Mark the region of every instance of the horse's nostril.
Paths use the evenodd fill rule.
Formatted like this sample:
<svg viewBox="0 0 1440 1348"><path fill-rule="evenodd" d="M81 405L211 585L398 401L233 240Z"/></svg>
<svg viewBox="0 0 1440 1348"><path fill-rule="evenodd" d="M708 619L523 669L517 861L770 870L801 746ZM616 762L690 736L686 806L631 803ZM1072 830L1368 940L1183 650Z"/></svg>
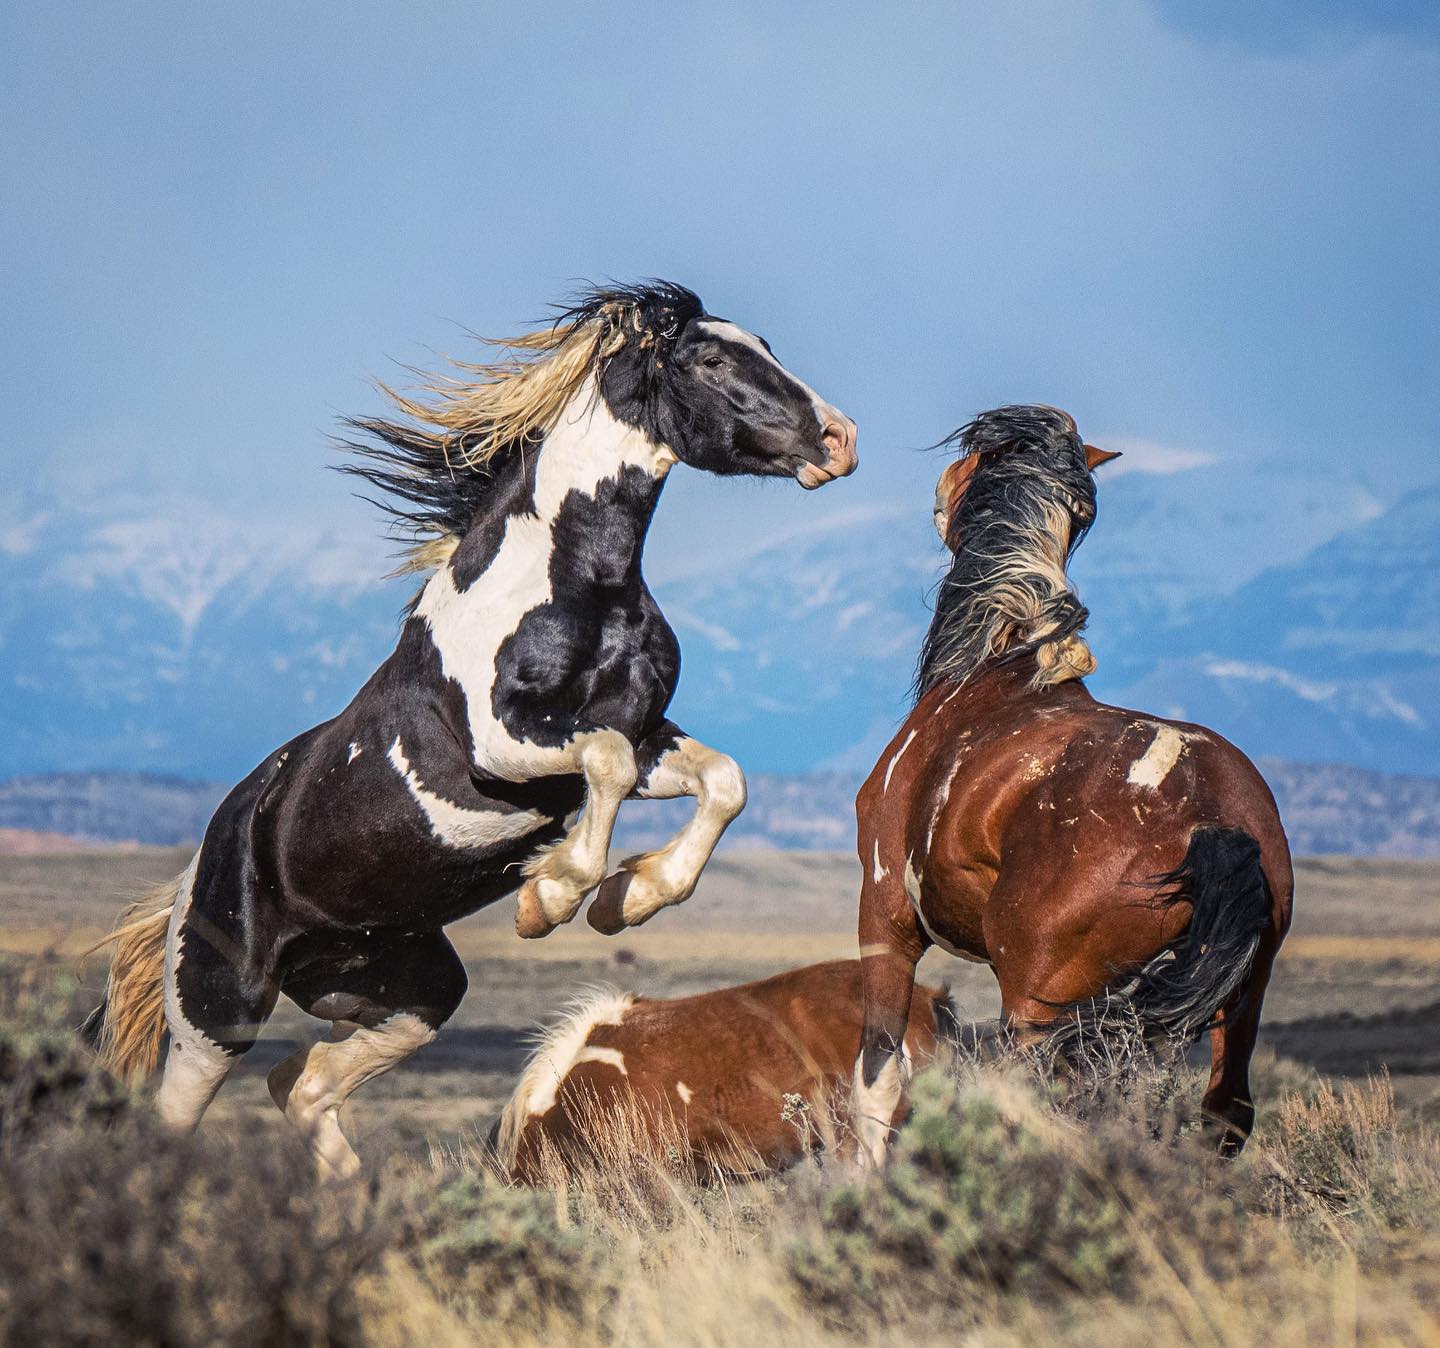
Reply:
<svg viewBox="0 0 1440 1348"><path fill-rule="evenodd" d="M853 449L856 436L856 424L846 418L829 421L822 432L822 441L832 453L842 453Z"/></svg>

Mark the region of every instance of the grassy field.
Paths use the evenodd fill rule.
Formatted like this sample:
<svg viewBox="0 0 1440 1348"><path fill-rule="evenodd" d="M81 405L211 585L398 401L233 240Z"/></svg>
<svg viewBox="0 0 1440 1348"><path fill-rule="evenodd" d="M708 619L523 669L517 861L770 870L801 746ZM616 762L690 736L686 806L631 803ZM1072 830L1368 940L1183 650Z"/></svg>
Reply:
<svg viewBox="0 0 1440 1348"><path fill-rule="evenodd" d="M372 1169L365 1185L343 1197L302 1180L262 1081L268 1067L320 1027L284 1006L222 1094L199 1139L177 1149L160 1175L144 1111L125 1104L106 1132L68 1117L17 1144L25 1086L72 1061L64 1027L103 981L98 960L71 983L75 955L107 928L121 898L184 866L180 851L0 858L0 952L11 986L0 1027L0 1159L23 1211L0 1212L0 1222L45 1221L46 1204L95 1202L108 1182L143 1194L110 1238L142 1241L184 1305L150 1341L386 1342L403 1339L676 1343L884 1341L1067 1342L1440 1342L1440 922L1440 863L1311 858L1298 866L1296 923L1273 982L1261 1055L1262 1125L1244 1163L1219 1171L1173 1136L1195 1101L1194 1068L1181 1067L1118 1094L1103 1118L1078 1126L1031 1082L965 1062L929 1085L893 1173L862 1188L825 1168L716 1192L633 1159L556 1193L519 1195L480 1177L478 1143L513 1083L530 1031L578 987L602 981L661 996L688 993L854 952L855 862L837 854L731 854L718 859L690 904L612 941L579 924L533 944L514 937L509 904L452 929L470 972L471 994L438 1043L358 1096L348 1126ZM303 1243L328 1300L303 1312L287 1282L275 1334L205 1307L237 1296L235 1279L215 1283L172 1266L185 1242L166 1225L166 1193L195 1211L274 1225L280 1252L235 1272L253 1290L293 1276L291 1242ZM47 1311L54 1341L120 1337L139 1310L96 1286L72 1323ZM990 971L931 953L921 976L949 983L964 1015L983 1021L998 1010ZM10 1274L0 1254L0 1322L12 1342L28 1341L17 1318L39 1273L12 1251ZM240 1164L270 1177L248 1196L195 1177ZM37 1180L69 1154L91 1198ZM295 1201L255 1216L271 1181ZM51 1045L44 1070L23 1067L40 1041ZM325 1256L325 1231L355 1257ZM216 1240L211 1218L183 1239Z"/></svg>

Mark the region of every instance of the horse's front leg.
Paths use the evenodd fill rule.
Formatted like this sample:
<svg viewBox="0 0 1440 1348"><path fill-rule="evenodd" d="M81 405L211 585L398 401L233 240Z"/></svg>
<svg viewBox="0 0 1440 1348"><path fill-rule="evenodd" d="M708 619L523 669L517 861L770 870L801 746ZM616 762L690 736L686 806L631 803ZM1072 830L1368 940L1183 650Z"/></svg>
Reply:
<svg viewBox="0 0 1440 1348"><path fill-rule="evenodd" d="M638 771L634 747L622 733L607 728L579 733L573 740L577 770L585 777L586 803L578 823L560 842L536 853L524 866L528 878L517 895L516 931L523 938L541 937L573 917L585 897L605 878L610 840L621 804L635 787Z"/></svg>
<svg viewBox="0 0 1440 1348"><path fill-rule="evenodd" d="M732 758L690 737L670 722L640 746L642 773L634 794L637 799L660 799L693 796L698 804L690 821L661 849L626 859L618 873L605 880L587 913L588 923L606 935L643 922L661 908L680 903L691 895L722 834L746 804L746 783L742 771Z"/></svg>

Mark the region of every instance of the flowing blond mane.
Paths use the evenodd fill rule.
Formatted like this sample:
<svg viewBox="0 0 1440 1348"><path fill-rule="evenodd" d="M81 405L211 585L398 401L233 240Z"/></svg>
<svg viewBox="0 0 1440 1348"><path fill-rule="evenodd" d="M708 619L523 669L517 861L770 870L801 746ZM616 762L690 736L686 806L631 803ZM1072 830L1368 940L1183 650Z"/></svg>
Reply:
<svg viewBox="0 0 1440 1348"><path fill-rule="evenodd" d="M453 469L480 467L513 442L543 438L596 364L623 344L623 331L617 323L562 324L542 331L508 338L478 338L485 343L512 353L502 360L480 363L450 359L450 373L415 371L423 381L412 393L403 393L380 381L376 385L398 411L411 420L417 432L430 440Z"/></svg>
<svg viewBox="0 0 1440 1348"><path fill-rule="evenodd" d="M633 340L652 359L685 318L704 312L698 298L682 287L655 281L646 285L593 290L546 328L514 337L478 339L502 353L495 360L473 362L451 358L441 371L412 370L418 384L403 391L380 381L376 385L398 416L350 419L345 423L364 438L341 443L359 459L343 467L404 505L383 505L407 535L397 573L429 570L445 564L456 549L503 457L541 443L565 409L601 364Z"/></svg>
<svg viewBox="0 0 1440 1348"><path fill-rule="evenodd" d="M560 1017L533 1036L534 1049L500 1118L495 1141L496 1152L507 1169L513 1169L526 1122L533 1115L542 1115L552 1107L561 1084L580 1058L592 1030L599 1025L619 1025L636 1000L634 994L623 992L609 985L597 985L579 991L564 1008Z"/></svg>

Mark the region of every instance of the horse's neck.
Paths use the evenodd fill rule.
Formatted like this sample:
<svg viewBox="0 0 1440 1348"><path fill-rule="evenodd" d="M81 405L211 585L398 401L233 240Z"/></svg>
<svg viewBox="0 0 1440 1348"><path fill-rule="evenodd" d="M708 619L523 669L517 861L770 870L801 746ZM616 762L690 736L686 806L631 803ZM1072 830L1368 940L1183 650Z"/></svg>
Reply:
<svg viewBox="0 0 1440 1348"><path fill-rule="evenodd" d="M476 577L502 561L508 576L547 575L554 553L563 550L573 555L582 572L588 565L597 584L610 583L617 574L636 569L654 508L676 455L666 446L653 444L644 433L617 420L590 379L586 380L539 447L511 452L510 480L500 483L461 542L451 562L430 584L468 586ZM602 548L577 549L578 533L588 542L601 541Z"/></svg>
<svg viewBox="0 0 1440 1348"><path fill-rule="evenodd" d="M955 710L967 720L982 722L994 717L998 708L1022 705L1029 707L1052 705L1061 685L1065 686L1063 697L1094 701L1083 681L1083 670L1049 670L1033 650L990 658L961 685L940 683L939 705L955 704ZM1088 646L1076 636L1067 640L1088 656ZM1054 663L1061 663L1068 658L1073 647L1058 643L1065 648ZM1047 672L1053 676L1045 680Z"/></svg>

